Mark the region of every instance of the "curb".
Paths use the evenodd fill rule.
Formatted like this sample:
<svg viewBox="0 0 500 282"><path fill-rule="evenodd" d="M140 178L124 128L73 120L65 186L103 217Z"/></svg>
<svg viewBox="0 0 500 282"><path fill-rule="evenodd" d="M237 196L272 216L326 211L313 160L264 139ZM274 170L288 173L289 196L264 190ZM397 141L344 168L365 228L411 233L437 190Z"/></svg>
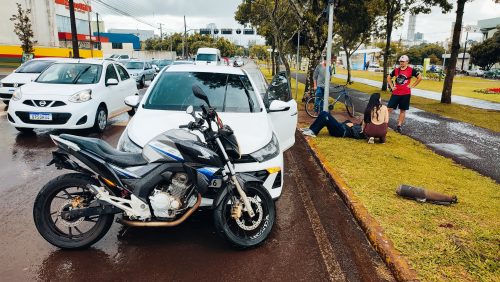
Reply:
<svg viewBox="0 0 500 282"><path fill-rule="evenodd" d="M326 163L323 156L317 152L317 148L315 144L300 134L302 139L306 142L315 159L320 165L329 178L333 183L335 188L358 222L369 240L398 281L419 281L416 271L410 267L406 259L395 249L391 240L384 233L383 229L375 219L370 215L368 211L361 202L348 187L344 181L337 172Z"/></svg>

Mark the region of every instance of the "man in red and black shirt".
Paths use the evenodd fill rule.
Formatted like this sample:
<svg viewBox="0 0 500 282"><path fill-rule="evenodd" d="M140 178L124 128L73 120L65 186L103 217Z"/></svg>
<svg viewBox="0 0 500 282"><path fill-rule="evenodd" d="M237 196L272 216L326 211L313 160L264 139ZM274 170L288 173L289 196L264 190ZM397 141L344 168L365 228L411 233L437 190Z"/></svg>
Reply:
<svg viewBox="0 0 500 282"><path fill-rule="evenodd" d="M409 62L408 56L402 55L399 60L400 67L394 69L391 74L387 76L387 79L389 86L392 90L392 94L390 99L388 103L388 107L390 112L395 109L399 108L400 112L397 127L397 131L401 134L401 127L404 121L405 117L405 112L409 109L411 94L411 88L415 87L419 84L422 79L422 75L416 70L408 66ZM418 79L410 86L411 79L412 77L416 77ZM392 79L396 77L394 84Z"/></svg>

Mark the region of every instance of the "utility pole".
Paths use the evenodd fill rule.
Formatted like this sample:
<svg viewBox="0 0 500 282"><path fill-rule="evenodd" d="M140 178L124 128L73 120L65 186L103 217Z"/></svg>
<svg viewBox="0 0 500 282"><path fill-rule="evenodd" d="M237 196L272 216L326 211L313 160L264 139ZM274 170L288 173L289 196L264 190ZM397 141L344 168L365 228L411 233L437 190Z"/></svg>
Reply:
<svg viewBox="0 0 500 282"><path fill-rule="evenodd" d="M70 21L71 25L72 40L73 54L73 58L79 58L79 51L77 35L76 25L74 7L74 2L73 0L69 0Z"/></svg>
<svg viewBox="0 0 500 282"><path fill-rule="evenodd" d="M86 13L88 13L88 18L89 34L89 43L91 52L91 56L92 58L94 57L93 52L92 35L91 21L90 10ZM90 0L87 3L87 5L91 6L90 4Z"/></svg>
<svg viewBox="0 0 500 282"><path fill-rule="evenodd" d="M163 36L162 29L162 25L164 24L160 23L159 26L160 24L160 51L162 51L162 47L163 39L162 34Z"/></svg>
<svg viewBox="0 0 500 282"><path fill-rule="evenodd" d="M100 14L96 13L97 19L96 23L97 27L97 36L98 46L98 50L101 50L101 45L100 34L99 19L99 15Z"/></svg>
<svg viewBox="0 0 500 282"><path fill-rule="evenodd" d="M329 0L328 4L329 6L329 13L328 30L327 53L327 59L325 73L325 89L323 103L323 110L328 112L328 106L329 108L328 100L329 96L330 76L331 57L332 45L333 22L334 8L334 0Z"/></svg>
<svg viewBox="0 0 500 282"><path fill-rule="evenodd" d="M184 59L185 52L184 50L187 44L187 40L186 33L187 35L186 27L186 23L185 14L184 16L184 34L183 49L183 57ZM186 49L186 55L187 53L187 47Z"/></svg>

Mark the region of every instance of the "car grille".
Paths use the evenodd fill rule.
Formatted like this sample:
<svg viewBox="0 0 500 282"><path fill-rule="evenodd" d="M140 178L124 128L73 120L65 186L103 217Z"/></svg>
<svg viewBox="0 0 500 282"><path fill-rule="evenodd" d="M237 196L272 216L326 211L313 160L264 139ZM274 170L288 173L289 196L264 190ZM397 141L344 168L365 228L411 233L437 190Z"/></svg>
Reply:
<svg viewBox="0 0 500 282"><path fill-rule="evenodd" d="M19 87L23 85L25 84L19 83L18 84L12 83L2 83L2 86L5 87Z"/></svg>
<svg viewBox="0 0 500 282"><path fill-rule="evenodd" d="M12 97L12 94L0 94L0 98L7 99Z"/></svg>
<svg viewBox="0 0 500 282"><path fill-rule="evenodd" d="M51 121L43 120L30 120L29 117L29 112L20 111L16 111L15 113L24 123L31 124L50 124L57 125L64 124L68 121L72 114L68 113L51 113L52 115L52 119Z"/></svg>
<svg viewBox="0 0 500 282"><path fill-rule="evenodd" d="M57 107L66 105L67 104L61 101L43 100L25 100L23 103L23 104L35 107Z"/></svg>

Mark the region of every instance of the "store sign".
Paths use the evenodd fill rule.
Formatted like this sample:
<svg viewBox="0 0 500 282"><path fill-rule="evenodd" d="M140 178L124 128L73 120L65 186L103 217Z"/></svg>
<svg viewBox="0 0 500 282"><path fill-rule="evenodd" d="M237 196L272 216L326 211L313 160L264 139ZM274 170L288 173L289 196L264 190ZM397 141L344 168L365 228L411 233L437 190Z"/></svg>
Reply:
<svg viewBox="0 0 500 282"><path fill-rule="evenodd" d="M75 11L83 13L90 12L92 11L91 6L83 3L75 3L74 1L74 7ZM55 3L60 5L64 5L68 10L69 8L69 1L67 0L55 0Z"/></svg>

